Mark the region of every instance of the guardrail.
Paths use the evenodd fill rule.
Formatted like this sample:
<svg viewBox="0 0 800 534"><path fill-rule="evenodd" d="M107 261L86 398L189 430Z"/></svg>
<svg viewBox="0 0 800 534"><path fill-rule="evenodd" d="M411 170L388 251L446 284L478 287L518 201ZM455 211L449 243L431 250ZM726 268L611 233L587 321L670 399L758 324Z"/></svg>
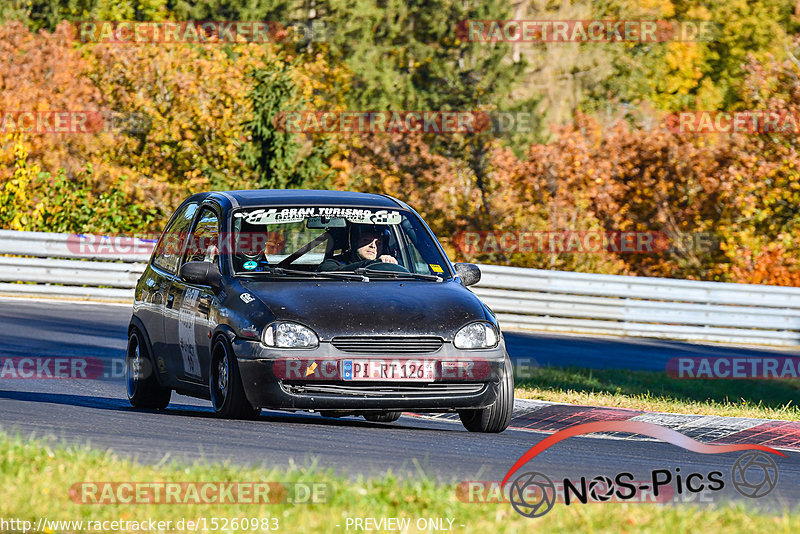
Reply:
<svg viewBox="0 0 800 534"><path fill-rule="evenodd" d="M156 241L137 238L0 230L0 292L21 295L41 295L109 301L132 301L136 281L143 272Z"/></svg>
<svg viewBox="0 0 800 534"><path fill-rule="evenodd" d="M671 339L785 346L800 346L800 288L696 281L629 276L589 274L485 265L481 265L482 280L473 290L495 311L503 328L667 338Z"/></svg>
<svg viewBox="0 0 800 534"><path fill-rule="evenodd" d="M487 265L481 265L482 281L472 289L493 309L504 329L516 329L666 338L693 341L708 341L781 346L800 346L800 288L708 282L628 276L588 274ZM58 296L99 300L131 300L137 279L144 269L154 245L152 240L0 230L0 253L16 257L0 256L0 293Z"/></svg>

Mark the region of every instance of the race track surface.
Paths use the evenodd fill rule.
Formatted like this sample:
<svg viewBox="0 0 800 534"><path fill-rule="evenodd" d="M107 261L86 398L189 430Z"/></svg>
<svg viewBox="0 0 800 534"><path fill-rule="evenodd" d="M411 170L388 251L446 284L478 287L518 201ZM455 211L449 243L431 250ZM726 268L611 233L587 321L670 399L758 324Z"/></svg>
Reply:
<svg viewBox="0 0 800 534"><path fill-rule="evenodd" d="M208 402L173 394L172 404L162 413L133 410L128 404L122 380L47 380L1 379L0 388L0 425L2 430L101 447L151 463L165 460L229 460L244 464L286 466L291 462L304 465L316 460L318 466L346 475L380 475L390 471L403 476L426 476L449 482L468 480L500 480L521 455L548 434L533 431L510 430L498 435L469 434L456 422L407 416L392 424L371 424L360 418L331 419L314 414L293 414L264 411L256 422L227 421L216 418ZM129 306L0 298L0 356L72 356L95 357L110 361L124 357ZM528 466L553 478L608 475L629 471L642 481L650 477L650 470L680 468L683 473L721 470L729 480L731 468L740 453L698 454L661 441L576 436L556 445L533 460ZM540 364L663 370L667 359L681 355L756 355L760 350L660 341L505 333L511 358L531 358ZM750 503L766 507L794 505L800 500L800 452L785 451L786 458L775 458L779 471L778 487L767 497ZM725 496L739 499L738 494L726 487Z"/></svg>

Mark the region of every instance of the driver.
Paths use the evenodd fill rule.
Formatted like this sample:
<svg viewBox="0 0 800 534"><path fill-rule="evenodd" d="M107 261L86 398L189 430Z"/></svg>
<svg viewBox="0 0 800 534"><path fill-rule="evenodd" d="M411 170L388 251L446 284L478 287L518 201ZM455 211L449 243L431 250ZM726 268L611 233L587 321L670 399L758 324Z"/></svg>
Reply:
<svg viewBox="0 0 800 534"><path fill-rule="evenodd" d="M386 254L379 255L387 241L387 232L376 226L358 225L352 225L350 231L349 250L341 255L326 259L317 269L321 271L350 271L379 262L397 264L399 263L393 256Z"/></svg>

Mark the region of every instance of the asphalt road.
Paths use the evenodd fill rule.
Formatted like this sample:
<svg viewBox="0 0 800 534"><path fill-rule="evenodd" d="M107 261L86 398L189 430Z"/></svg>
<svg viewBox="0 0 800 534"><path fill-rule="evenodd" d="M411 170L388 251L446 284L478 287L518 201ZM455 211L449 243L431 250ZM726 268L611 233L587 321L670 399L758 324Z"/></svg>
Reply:
<svg viewBox="0 0 800 534"><path fill-rule="evenodd" d="M348 476L379 475L391 471L402 476L426 476L445 481L478 480L500 480L520 455L546 435L512 429L498 435L469 434L457 423L404 416L394 424L370 424L359 418L329 419L313 414L288 414L264 411L257 422L227 421L215 418L208 402L176 395L166 412L136 411L128 405L122 380L46 380L0 379L0 426L4 430L75 443L87 443L135 457L146 463L165 460L231 460L238 463L277 466L314 462ZM125 306L0 298L0 356L89 356L109 360L123 358L130 310ZM614 475L627 470L640 480L649 480L651 470L680 468L681 473L723 471L727 483L738 453L711 455L696 454L667 443L587 437L568 438L536 458L527 466L555 479ZM509 351L513 358L530 358L541 364L629 368L663 370L667 359L682 354L754 354L753 349L707 346L673 342L596 339L567 336L506 333ZM800 453L787 452L787 457L776 459L779 470L778 487L768 497L752 502L758 506L795 505L800 499ZM729 486L715 495L738 496Z"/></svg>

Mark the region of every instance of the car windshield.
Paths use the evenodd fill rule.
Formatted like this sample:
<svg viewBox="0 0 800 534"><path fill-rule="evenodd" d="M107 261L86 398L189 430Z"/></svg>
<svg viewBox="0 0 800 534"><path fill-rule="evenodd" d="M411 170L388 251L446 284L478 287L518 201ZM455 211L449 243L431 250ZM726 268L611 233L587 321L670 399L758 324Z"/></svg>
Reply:
<svg viewBox="0 0 800 534"><path fill-rule="evenodd" d="M425 227L414 214L405 210L320 206L264 207L241 209L233 212L232 235L234 247L232 256L234 272L238 274L297 276L301 275L330 277L324 273L368 273L369 277L392 279L416 277L422 279L448 278L450 274L447 261Z"/></svg>

